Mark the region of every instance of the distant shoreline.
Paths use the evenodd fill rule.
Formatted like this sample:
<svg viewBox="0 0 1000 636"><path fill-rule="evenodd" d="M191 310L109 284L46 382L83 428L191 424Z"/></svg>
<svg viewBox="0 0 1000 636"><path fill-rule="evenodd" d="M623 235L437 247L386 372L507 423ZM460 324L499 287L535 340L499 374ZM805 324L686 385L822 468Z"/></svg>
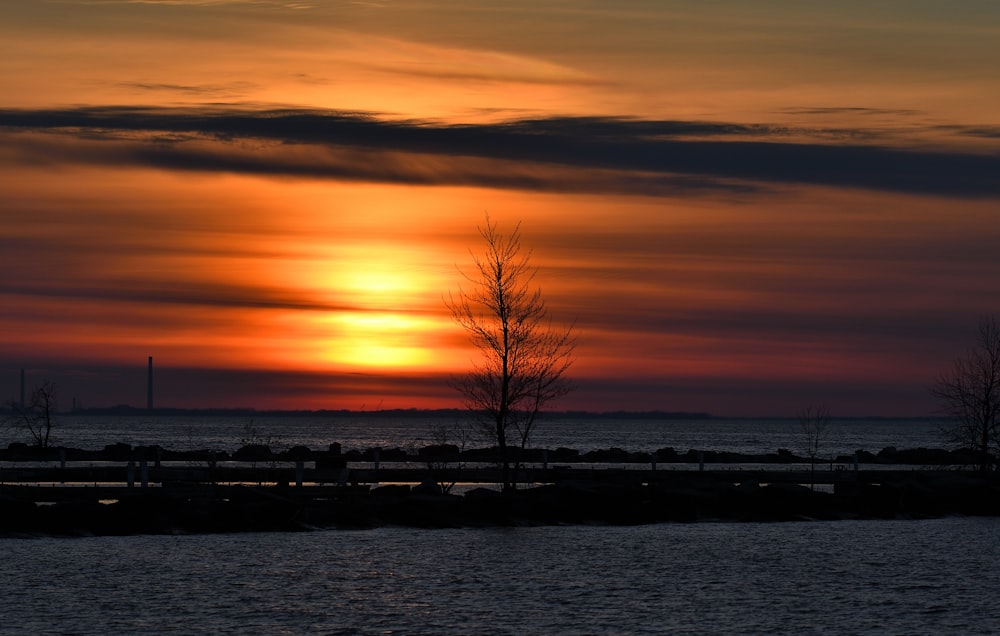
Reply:
<svg viewBox="0 0 1000 636"><path fill-rule="evenodd" d="M158 408L150 409L125 405L118 405L110 407L80 408L59 412L61 416L155 416L198 417L406 417L468 417L469 411L459 408L431 409L406 408L371 410L334 409L258 409L247 407L191 408ZM795 421L797 416L720 416L705 412L671 411L650 410L644 411L599 411L566 410L545 412L540 415L546 419L628 419L651 420L711 420L715 421L742 420ZM884 416L833 416L834 421L857 421L861 420L884 421L946 421L952 418L941 416L917 415ZM11 414L11 409L1 409L0 414Z"/></svg>
<svg viewBox="0 0 1000 636"><path fill-rule="evenodd" d="M131 416L154 415L179 416L271 416L294 417L350 416L359 417L371 416L384 417L459 417L468 415L469 411L460 408L444 409L424 409L410 408L367 410L335 409L258 409L246 407L196 408L158 408L150 409L125 405L111 407L79 408L59 413L62 415L127 415ZM703 412L661 411L608 411L598 412L570 410L568 411L551 411L540 414L546 418L580 418L613 419L626 417L632 419L722 419Z"/></svg>

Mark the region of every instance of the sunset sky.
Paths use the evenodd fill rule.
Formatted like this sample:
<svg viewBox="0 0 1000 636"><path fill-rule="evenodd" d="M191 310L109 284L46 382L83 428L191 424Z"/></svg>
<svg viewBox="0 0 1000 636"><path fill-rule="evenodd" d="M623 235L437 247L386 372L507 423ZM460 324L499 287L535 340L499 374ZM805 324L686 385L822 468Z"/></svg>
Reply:
<svg viewBox="0 0 1000 636"><path fill-rule="evenodd" d="M561 409L705 411L717 415L793 416L809 403L826 403L834 415L929 415L937 409L926 388L972 341L980 315L1000 311L1000 5L992 0L909 0L818 2L797 0L451 1L0 0L0 400L16 398L22 367L31 385L50 378L59 386L61 406L145 405L146 356L156 360L157 406L359 409L460 406L446 378L467 369L475 355L442 300L461 284L486 213L507 231L519 223L554 320L577 325L576 391L554 406Z"/></svg>

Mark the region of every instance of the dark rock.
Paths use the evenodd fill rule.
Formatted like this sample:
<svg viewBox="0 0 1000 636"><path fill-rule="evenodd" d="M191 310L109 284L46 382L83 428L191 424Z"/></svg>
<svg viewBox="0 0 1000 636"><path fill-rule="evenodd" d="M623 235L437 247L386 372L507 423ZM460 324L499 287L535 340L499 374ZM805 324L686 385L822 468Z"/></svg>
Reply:
<svg viewBox="0 0 1000 636"><path fill-rule="evenodd" d="M495 446L490 448L476 449L470 449L465 451L461 454L461 458L465 461L470 462L481 462L479 463L496 462L499 458L499 450Z"/></svg>
<svg viewBox="0 0 1000 636"><path fill-rule="evenodd" d="M675 462L679 460L679 456L675 449L671 447L665 447L657 450L655 453L655 457L657 461L666 462Z"/></svg>
<svg viewBox="0 0 1000 636"><path fill-rule="evenodd" d="M417 485L412 488L411 493L415 495L425 495L438 496L443 494L443 491L441 487L437 482L430 480L426 480Z"/></svg>
<svg viewBox="0 0 1000 636"><path fill-rule="evenodd" d="M406 451L398 448L387 449L379 448L372 448L364 451L362 455L362 460L372 462L376 461L387 462L404 462L408 460L409 456Z"/></svg>
<svg viewBox="0 0 1000 636"><path fill-rule="evenodd" d="M263 461L272 459L272 452L269 446L261 444L250 444L242 447L233 453L233 459L240 461Z"/></svg>
<svg viewBox="0 0 1000 636"><path fill-rule="evenodd" d="M38 508L35 503L5 496L0 496L0 532L8 533L15 532L29 532L37 529L38 521Z"/></svg>
<svg viewBox="0 0 1000 636"><path fill-rule="evenodd" d="M469 490L465 494L466 499L486 498L490 499L499 497L503 494L496 490L482 487L478 487Z"/></svg>
<svg viewBox="0 0 1000 636"><path fill-rule="evenodd" d="M132 448L130 444L124 443L117 443L104 446L104 454L109 460L118 461L122 461L130 459L132 455Z"/></svg>
<svg viewBox="0 0 1000 636"><path fill-rule="evenodd" d="M509 450L512 461L523 462L534 462L536 463L544 461L544 449L532 449L510 448Z"/></svg>
<svg viewBox="0 0 1000 636"><path fill-rule="evenodd" d="M302 445L296 445L287 450L284 454L287 459L294 460L308 460L313 458L313 451L307 447Z"/></svg>
<svg viewBox="0 0 1000 636"><path fill-rule="evenodd" d="M585 461L598 463L599 462L626 462L630 460L630 454L620 448L614 447L609 449L597 449L586 453L582 456Z"/></svg>
<svg viewBox="0 0 1000 636"><path fill-rule="evenodd" d="M550 461L559 462L574 462L578 461L580 455L579 450L560 447L550 453L549 458Z"/></svg>
<svg viewBox="0 0 1000 636"><path fill-rule="evenodd" d="M317 453L315 456L315 465L318 470L323 470L340 471L347 467L347 456L334 453Z"/></svg>
<svg viewBox="0 0 1000 636"><path fill-rule="evenodd" d="M459 447L453 444L436 444L423 447L418 452L418 457L423 461L458 461L460 458L460 451Z"/></svg>
<svg viewBox="0 0 1000 636"><path fill-rule="evenodd" d="M394 484L392 485L386 485L375 488L370 491L371 496L376 497L405 497L410 495L411 491L410 486L401 484Z"/></svg>

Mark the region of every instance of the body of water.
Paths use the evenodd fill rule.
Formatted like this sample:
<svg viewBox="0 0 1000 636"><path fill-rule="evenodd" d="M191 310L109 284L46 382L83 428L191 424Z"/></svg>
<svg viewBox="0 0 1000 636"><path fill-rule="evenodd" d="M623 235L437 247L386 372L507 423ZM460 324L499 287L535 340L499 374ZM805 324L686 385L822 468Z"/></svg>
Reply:
<svg viewBox="0 0 1000 636"><path fill-rule="evenodd" d="M939 520L669 524L632 527L551 527L427 530L396 528L287 534L0 539L4 562L0 578L1 634L82 634L195 633L232 634L787 634L989 634L1000 630L1000 608L994 600L1000 585L1000 522L994 519L950 518Z"/></svg>
<svg viewBox="0 0 1000 636"><path fill-rule="evenodd" d="M617 634L707 633L972 634L1000 631L1000 607L993 601L1000 586L1000 519L948 518L936 520L663 524L632 527L572 526L424 530L388 527L370 530L218 535L0 539L3 561L0 583L0 634L115 634L162 633L267 634ZM68 446L97 449L109 443L156 444L175 449L211 448L235 450L252 427L286 447L299 444L318 449L339 441L345 450L378 446L414 448L438 441L433 430L462 423L433 417L367 415L320 417L61 417L54 433ZM795 420L674 420L581 418L548 420L540 426L535 446L587 450L614 447L646 452L664 447L758 453L805 449L806 438ZM821 453L943 445L937 421L834 420L822 440Z"/></svg>
<svg viewBox="0 0 1000 636"><path fill-rule="evenodd" d="M325 416L94 416L61 415L53 432L60 445L97 450L108 444L122 442L134 445L156 445L175 450L201 449L236 450L248 436L251 427L260 438L270 438L276 447L306 446L318 450L338 441L345 450L379 447L413 449L439 442L438 430L451 429L448 442L460 443L456 429L470 428L469 448L490 445L460 416L340 414ZM559 417L540 421L531 446L554 449L562 446L585 451L617 447L628 451L647 452L670 446L682 454L690 449L760 454L776 452L780 447L805 456L807 437L796 419L676 419ZM942 421L930 419L834 419L821 437L819 449L821 456L852 455L857 449L876 453L886 447L911 448L940 448L949 446L941 432ZM21 431L6 431L8 441L30 441Z"/></svg>

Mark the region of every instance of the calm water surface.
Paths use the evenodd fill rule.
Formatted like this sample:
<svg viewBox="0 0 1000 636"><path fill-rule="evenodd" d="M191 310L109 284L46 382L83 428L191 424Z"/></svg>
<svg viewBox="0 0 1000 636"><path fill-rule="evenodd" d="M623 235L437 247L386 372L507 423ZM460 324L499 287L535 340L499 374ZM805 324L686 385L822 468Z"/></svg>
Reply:
<svg viewBox="0 0 1000 636"><path fill-rule="evenodd" d="M315 449L325 448L332 442L340 442L345 450L379 447L413 449L439 442L434 431L463 424L461 418L418 416L401 417L367 414L318 417L170 417L61 416L54 432L62 445L95 450L120 441L134 445L153 445L179 450L211 448L229 451L239 448L251 425L261 437L269 437L280 447L302 445ZM770 453L782 447L806 455L806 437L795 419L724 419L690 420L582 417L542 420L532 440L532 446L555 449L562 446L585 451L615 447L644 453L670 446L682 454L690 449L752 453ZM849 455L860 449L876 453L888 445L903 448L946 447L939 420L833 420L822 437L819 451L825 455ZM23 437L7 430L8 441L28 441ZM486 445L481 437L475 436L469 442L469 447ZM449 441L459 442L453 434Z"/></svg>
<svg viewBox="0 0 1000 636"><path fill-rule="evenodd" d="M942 520L740 524L669 524L635 527L565 527L441 530L385 528L370 531L163 537L0 539L5 561L0 583L3 634L215 633L220 634L635 634L689 633L988 634L1000 630L1000 520L950 517Z"/></svg>

